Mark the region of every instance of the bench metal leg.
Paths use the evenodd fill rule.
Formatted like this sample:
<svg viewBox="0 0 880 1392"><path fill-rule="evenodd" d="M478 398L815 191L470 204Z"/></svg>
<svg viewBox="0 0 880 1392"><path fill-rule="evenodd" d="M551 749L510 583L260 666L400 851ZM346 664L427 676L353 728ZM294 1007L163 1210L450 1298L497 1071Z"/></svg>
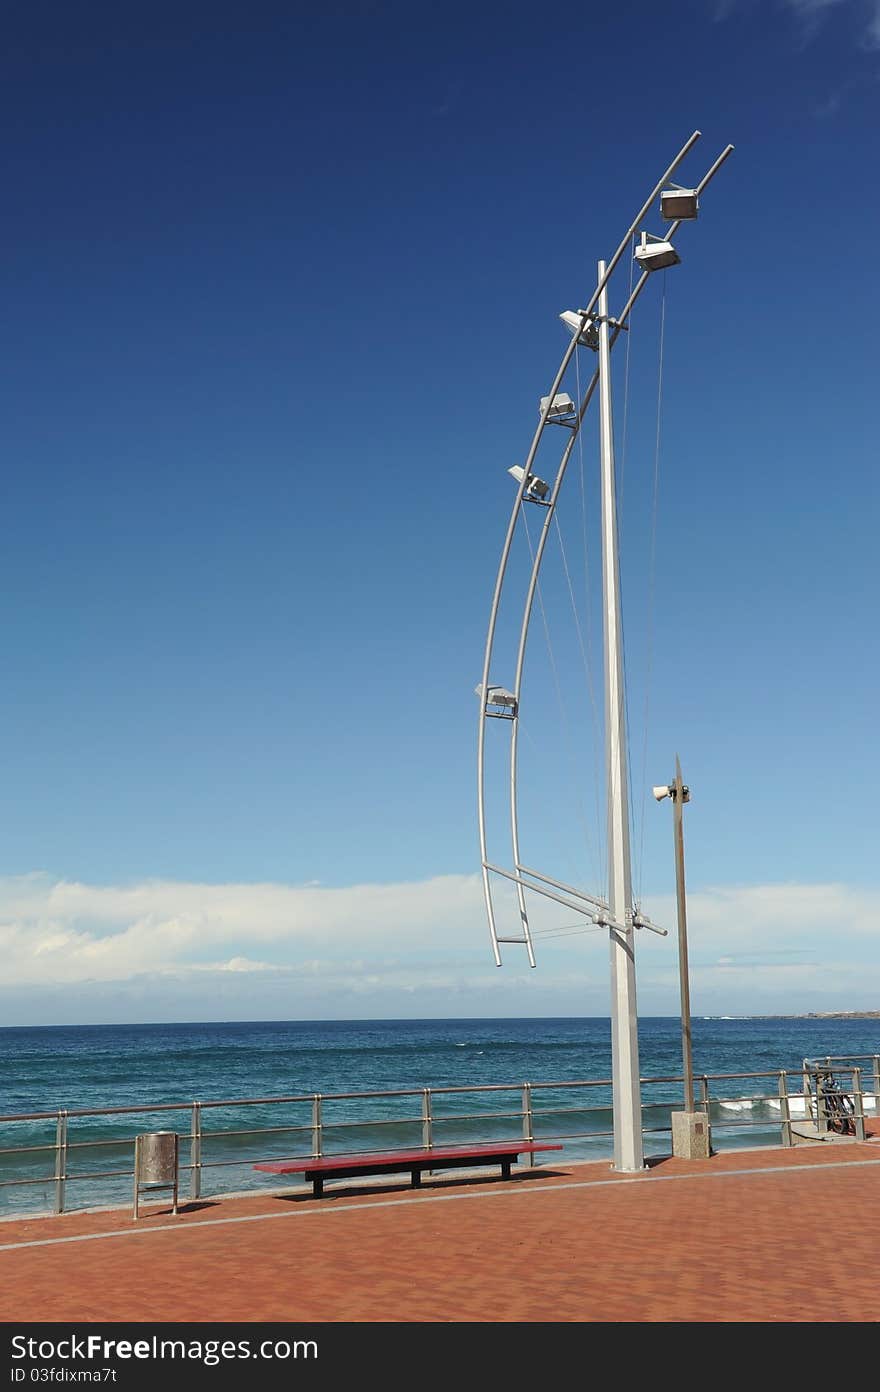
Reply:
<svg viewBox="0 0 880 1392"><path fill-rule="evenodd" d="M323 1189L324 1181L322 1176L315 1176L313 1179L313 1197L318 1198L323 1197L324 1187Z"/></svg>
<svg viewBox="0 0 880 1392"><path fill-rule="evenodd" d="M501 1162L502 1178L508 1181L511 1177L511 1165L512 1163L510 1159L503 1159Z"/></svg>
<svg viewBox="0 0 880 1392"><path fill-rule="evenodd" d="M412 1188L421 1187L421 1177L422 1173L421 1169L414 1169L411 1173Z"/></svg>

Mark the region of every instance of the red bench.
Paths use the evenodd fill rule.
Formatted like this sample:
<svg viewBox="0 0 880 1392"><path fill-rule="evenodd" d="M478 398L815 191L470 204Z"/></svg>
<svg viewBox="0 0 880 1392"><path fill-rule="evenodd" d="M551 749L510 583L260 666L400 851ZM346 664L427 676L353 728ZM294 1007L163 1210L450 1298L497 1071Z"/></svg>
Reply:
<svg viewBox="0 0 880 1392"><path fill-rule="evenodd" d="M313 1197L322 1197L324 1180L329 1179L410 1172L412 1187L420 1187L422 1171L500 1164L503 1179L510 1179L512 1165L521 1154L533 1154L540 1151L560 1151L563 1147L559 1145L513 1140L454 1147L450 1146L396 1152L297 1158L257 1163L254 1169L274 1174L304 1173L306 1180L313 1184Z"/></svg>

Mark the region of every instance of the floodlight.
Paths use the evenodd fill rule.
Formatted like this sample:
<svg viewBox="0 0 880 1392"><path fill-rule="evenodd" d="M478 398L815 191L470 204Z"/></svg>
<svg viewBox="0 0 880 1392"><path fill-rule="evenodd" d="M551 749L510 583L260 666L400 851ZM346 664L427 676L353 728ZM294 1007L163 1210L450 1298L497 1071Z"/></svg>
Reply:
<svg viewBox="0 0 880 1392"><path fill-rule="evenodd" d="M590 317L584 326L583 311L567 311L560 313L559 318L569 330L573 337L577 337L578 343L597 352L599 344L598 327Z"/></svg>
<svg viewBox="0 0 880 1392"><path fill-rule="evenodd" d="M575 406L570 396L563 392L554 396L551 403L549 397L541 397L538 414L542 414L550 401L547 420L564 420L575 414Z"/></svg>
<svg viewBox="0 0 880 1392"><path fill-rule="evenodd" d="M667 785L660 785L652 787L652 792L654 797L658 802L671 795L671 788Z"/></svg>
<svg viewBox="0 0 880 1392"><path fill-rule="evenodd" d="M525 493L541 501L547 498L550 491L550 485L536 476L529 474L526 486ZM513 466L507 471L521 485L525 476L524 470L521 466Z"/></svg>
<svg viewBox="0 0 880 1392"><path fill-rule="evenodd" d="M498 705L513 708L516 704L516 698L514 694L502 687L494 687L490 686L488 689L487 699L490 704Z"/></svg>
<svg viewBox="0 0 880 1392"><path fill-rule="evenodd" d="M643 269L650 272L668 267L680 263L681 259L673 246L670 242L643 232L641 244L635 249L635 259Z"/></svg>
<svg viewBox="0 0 880 1392"><path fill-rule="evenodd" d="M517 699L514 693L500 686L494 686L490 684L486 689L485 704L505 708L515 712L517 705ZM483 698L483 687L481 683L475 687L475 694Z"/></svg>
<svg viewBox="0 0 880 1392"><path fill-rule="evenodd" d="M660 207L661 215L666 221L685 220L694 220L698 217L699 201L696 190L683 188L674 185L660 193Z"/></svg>

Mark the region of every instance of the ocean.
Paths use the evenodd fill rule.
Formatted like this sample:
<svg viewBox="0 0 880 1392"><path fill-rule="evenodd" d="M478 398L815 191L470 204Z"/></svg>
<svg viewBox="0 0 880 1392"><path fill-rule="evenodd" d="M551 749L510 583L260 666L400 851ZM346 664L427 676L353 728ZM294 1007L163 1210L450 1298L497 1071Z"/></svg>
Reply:
<svg viewBox="0 0 880 1392"><path fill-rule="evenodd" d="M0 1215L52 1211L60 1192L54 1174L58 1111L140 1107L133 1115L69 1118L64 1207L82 1208L129 1200L133 1137L141 1131L176 1130L181 1136L181 1165L190 1165L194 1100L205 1105L200 1110L202 1196L266 1184L253 1170L254 1160L310 1153L314 1140L314 1094L321 1094L322 1151L374 1150L422 1144L427 1107L434 1144L522 1134L523 1083L531 1083L532 1130L537 1139L562 1138L568 1159L598 1158L611 1153L609 1087L579 1088L575 1084L610 1078L610 1022L605 1018L214 1023L10 1028L0 1030L0 1116L52 1113L32 1121L0 1121ZM789 1071L788 1093L798 1094L803 1058L880 1054L880 1019L736 1018L694 1018L692 1047L696 1075ZM780 1143L778 1077L710 1082L714 1148ZM642 1078L669 1079L681 1074L680 1022L665 1016L639 1021ZM669 1107L681 1105L680 1084L663 1080L643 1087L647 1155L669 1151ZM351 1093L409 1091L419 1095L360 1100ZM306 1100L242 1105L245 1099L280 1099L297 1095ZM864 1091L874 1093L871 1063L864 1061ZM190 1173L183 1168L182 1191L189 1194ZM442 1092L462 1088L495 1089L482 1092ZM174 1111L153 1110L173 1102Z"/></svg>

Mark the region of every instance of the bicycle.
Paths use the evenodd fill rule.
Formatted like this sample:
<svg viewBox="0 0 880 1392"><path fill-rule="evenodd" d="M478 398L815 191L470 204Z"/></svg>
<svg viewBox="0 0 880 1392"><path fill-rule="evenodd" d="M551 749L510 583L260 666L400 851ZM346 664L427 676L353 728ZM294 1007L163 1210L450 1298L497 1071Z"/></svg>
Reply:
<svg viewBox="0 0 880 1392"><path fill-rule="evenodd" d="M823 1069L816 1072L816 1085L817 1105L819 1096L823 1098L825 1115L829 1129L837 1134L856 1135L855 1111L852 1098L842 1090L832 1070Z"/></svg>

